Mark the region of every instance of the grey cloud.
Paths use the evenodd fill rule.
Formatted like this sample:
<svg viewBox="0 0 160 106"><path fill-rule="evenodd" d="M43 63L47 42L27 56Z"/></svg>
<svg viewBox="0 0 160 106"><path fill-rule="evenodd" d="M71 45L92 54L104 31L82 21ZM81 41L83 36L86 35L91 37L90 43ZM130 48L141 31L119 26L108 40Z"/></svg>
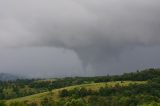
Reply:
<svg viewBox="0 0 160 106"><path fill-rule="evenodd" d="M99 64L104 64L112 58L119 57L123 51L131 50L129 48L159 46L160 44L160 1L154 0L93 0L40 0L27 1L23 0L16 0L12 1L6 0L5 1L1 0L0 3L0 47L14 47L37 46L48 46L68 49L76 52L83 63L83 66L86 67L90 64L96 70L98 70Z"/></svg>
<svg viewBox="0 0 160 106"><path fill-rule="evenodd" d="M78 58L76 54L73 51L55 48L45 47L36 47L38 48L32 47L28 47L30 48L22 48L4 49L0 49L0 72L11 73L16 74L23 75L27 77L60 77L69 76L82 75L84 74L81 67L81 63Z"/></svg>

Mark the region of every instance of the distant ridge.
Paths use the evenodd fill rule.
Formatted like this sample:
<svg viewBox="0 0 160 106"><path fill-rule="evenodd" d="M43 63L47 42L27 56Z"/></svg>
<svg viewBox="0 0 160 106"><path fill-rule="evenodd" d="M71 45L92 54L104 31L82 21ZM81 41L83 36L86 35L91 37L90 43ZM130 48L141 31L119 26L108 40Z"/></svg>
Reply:
<svg viewBox="0 0 160 106"><path fill-rule="evenodd" d="M0 81L6 81L13 80L20 79L20 77L12 74L6 73L0 73Z"/></svg>

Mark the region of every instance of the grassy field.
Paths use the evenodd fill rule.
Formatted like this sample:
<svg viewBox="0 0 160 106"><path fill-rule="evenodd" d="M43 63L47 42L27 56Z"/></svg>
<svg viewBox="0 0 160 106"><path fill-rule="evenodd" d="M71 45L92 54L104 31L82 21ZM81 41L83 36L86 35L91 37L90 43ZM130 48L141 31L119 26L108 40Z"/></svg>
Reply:
<svg viewBox="0 0 160 106"><path fill-rule="evenodd" d="M55 89L49 92L46 92L33 95L19 98L8 100L7 99L7 104L12 103L10 102L21 101L38 101L43 98L47 96L49 96L53 98L54 100L58 100L59 98L59 91L63 90L64 89L70 90L75 88L79 88L83 87L88 89L97 90L101 87L106 87L104 86L113 87L118 84L121 86L128 86L130 84L136 84L134 83L140 84L144 84L148 82L144 81L122 81L124 82L118 81L113 81L115 82L97 83L86 84L71 86L67 87L58 89Z"/></svg>

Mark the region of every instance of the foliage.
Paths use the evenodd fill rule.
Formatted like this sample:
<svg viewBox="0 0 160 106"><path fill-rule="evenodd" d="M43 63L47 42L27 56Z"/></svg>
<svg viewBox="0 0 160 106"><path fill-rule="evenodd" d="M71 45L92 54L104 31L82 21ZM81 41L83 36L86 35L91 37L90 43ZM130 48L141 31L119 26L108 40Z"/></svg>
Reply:
<svg viewBox="0 0 160 106"><path fill-rule="evenodd" d="M5 105L14 106L159 106L160 104L160 69L146 69L148 70L138 71L134 73L126 73L122 75L107 76L89 77L75 77L71 78L53 79L26 79L11 81L0 81L0 106L7 106ZM31 98L30 100L26 101L16 101L10 102L8 105L7 101L3 101L8 99L22 97L40 93L45 92L40 95L39 99L35 100L36 96L36 95ZM147 81L147 83L129 83L130 80L130 82L141 81ZM55 100L54 96L58 96L59 98ZM53 90L58 91L53 93L52 90ZM71 86L69 87L67 89L67 86ZM117 84L116 82L117 80L118 82ZM111 83L115 82L114 84ZM112 81L114 82L109 82Z"/></svg>

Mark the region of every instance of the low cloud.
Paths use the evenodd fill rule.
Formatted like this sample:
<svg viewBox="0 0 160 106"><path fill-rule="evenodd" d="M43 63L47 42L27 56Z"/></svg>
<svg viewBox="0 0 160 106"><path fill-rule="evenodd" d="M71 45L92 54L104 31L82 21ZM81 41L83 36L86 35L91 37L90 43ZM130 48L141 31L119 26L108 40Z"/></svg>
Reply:
<svg viewBox="0 0 160 106"><path fill-rule="evenodd" d="M74 51L82 62L84 68L91 65L93 69L98 70L99 64L106 64L112 58L116 58L120 56L122 52L127 51L134 48L141 47L152 47L160 45L160 1L154 0L93 0L40 0L32 0L27 1L23 0L16 0L12 1L8 0L3 1L1 0L0 3L0 48L26 47L42 47L46 46L50 47L63 48Z"/></svg>

